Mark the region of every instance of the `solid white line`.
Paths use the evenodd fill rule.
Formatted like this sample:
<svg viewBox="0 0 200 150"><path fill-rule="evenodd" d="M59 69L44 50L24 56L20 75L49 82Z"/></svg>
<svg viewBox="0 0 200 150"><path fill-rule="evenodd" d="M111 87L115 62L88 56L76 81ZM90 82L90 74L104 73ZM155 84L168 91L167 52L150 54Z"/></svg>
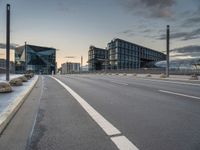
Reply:
<svg viewBox="0 0 200 150"><path fill-rule="evenodd" d="M195 99L199 99L200 101L200 97L193 96L179 93L171 92L172 91L159 90L161 92L170 94L182 96Z"/></svg>
<svg viewBox="0 0 200 150"><path fill-rule="evenodd" d="M56 78L52 77L54 79L58 82L73 96L81 105L88 113L99 126L105 131L107 135L111 136L112 135L120 134L122 133L109 122L100 114L90 105L81 97L78 94L65 84Z"/></svg>
<svg viewBox="0 0 200 150"><path fill-rule="evenodd" d="M123 150L138 150L138 148L134 145L133 145L131 141L130 141L124 136L119 136L115 137L111 137L111 140L115 143L118 148L118 149Z"/></svg>
<svg viewBox="0 0 200 150"><path fill-rule="evenodd" d="M67 90L80 104L90 116L103 130L108 136L110 136L121 134L121 132L108 121L99 113L89 104L81 97L78 94L65 84L56 78L52 76L51 77L55 80ZM117 137L111 137L111 139L116 145L120 150L138 150L138 148L124 136L118 136L118 137L122 137L118 139ZM121 143L123 142L124 144ZM119 140L120 139L122 140Z"/></svg>

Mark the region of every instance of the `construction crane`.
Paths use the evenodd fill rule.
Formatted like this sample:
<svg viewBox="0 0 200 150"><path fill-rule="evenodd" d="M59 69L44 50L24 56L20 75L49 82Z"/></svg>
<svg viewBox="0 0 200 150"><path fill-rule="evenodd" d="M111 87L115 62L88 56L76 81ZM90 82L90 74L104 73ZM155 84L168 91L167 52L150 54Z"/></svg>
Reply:
<svg viewBox="0 0 200 150"><path fill-rule="evenodd" d="M77 58L74 56L66 56L63 58Z"/></svg>

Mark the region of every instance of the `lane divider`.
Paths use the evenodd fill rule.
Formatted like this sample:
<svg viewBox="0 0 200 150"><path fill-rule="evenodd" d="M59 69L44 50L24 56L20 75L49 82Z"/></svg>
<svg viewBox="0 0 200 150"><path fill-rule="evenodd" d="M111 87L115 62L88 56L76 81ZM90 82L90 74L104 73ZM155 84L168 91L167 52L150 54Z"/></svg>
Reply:
<svg viewBox="0 0 200 150"><path fill-rule="evenodd" d="M193 96L179 93L169 91L161 90L157 90L160 92L171 94L185 97L196 99L200 100L200 97Z"/></svg>
<svg viewBox="0 0 200 150"><path fill-rule="evenodd" d="M110 138L113 142L118 148L120 150L139 150L129 139L122 135L122 133L113 125L107 120L98 112L89 104L81 97L74 91L68 86L64 83L58 79L52 76L49 76L55 80L69 92L79 103L90 116L102 129Z"/></svg>

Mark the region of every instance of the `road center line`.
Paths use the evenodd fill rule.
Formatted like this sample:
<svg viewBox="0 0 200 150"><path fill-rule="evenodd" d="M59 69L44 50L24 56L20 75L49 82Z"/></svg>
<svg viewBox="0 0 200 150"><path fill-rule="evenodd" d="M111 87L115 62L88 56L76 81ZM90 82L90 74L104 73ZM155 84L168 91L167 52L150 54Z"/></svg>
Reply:
<svg viewBox="0 0 200 150"><path fill-rule="evenodd" d="M112 80L108 80L109 82L117 84L129 86L128 85L127 83L117 82Z"/></svg>
<svg viewBox="0 0 200 150"><path fill-rule="evenodd" d="M180 93L177 93L169 91L161 90L157 90L164 93L166 93L176 95L182 96L186 97L200 100L200 97L193 96Z"/></svg>
<svg viewBox="0 0 200 150"><path fill-rule="evenodd" d="M123 150L138 150L138 148L132 144L132 142L124 136L120 136L116 137L111 137L111 139L113 142L114 143L115 143L118 148L118 149Z"/></svg>
<svg viewBox="0 0 200 150"><path fill-rule="evenodd" d="M113 142L118 148L120 150L139 150L132 142L125 137L126 136L121 135L121 132L108 121L99 113L89 104L81 97L74 91L68 86L64 83L62 82L58 79L52 76L51 77L55 80L67 90L79 103L85 110L90 116L103 130L108 136L112 136L110 138ZM120 135L118 136L114 136L115 135Z"/></svg>

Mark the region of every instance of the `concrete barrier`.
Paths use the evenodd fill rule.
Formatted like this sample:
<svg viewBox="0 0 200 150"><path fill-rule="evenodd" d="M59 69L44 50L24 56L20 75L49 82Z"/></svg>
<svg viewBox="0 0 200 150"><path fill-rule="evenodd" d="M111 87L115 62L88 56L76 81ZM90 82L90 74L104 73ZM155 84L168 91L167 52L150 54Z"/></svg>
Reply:
<svg viewBox="0 0 200 150"><path fill-rule="evenodd" d="M22 86L22 84L23 84L21 79L19 78L14 78L9 81L9 82L11 86Z"/></svg>
<svg viewBox="0 0 200 150"><path fill-rule="evenodd" d="M151 74L148 74L144 77L152 77Z"/></svg>
<svg viewBox="0 0 200 150"><path fill-rule="evenodd" d="M17 77L23 81L21 82L27 82L29 80L24 76L19 76L21 77Z"/></svg>
<svg viewBox="0 0 200 150"><path fill-rule="evenodd" d="M11 86L8 82L0 81L0 93L7 93L12 91L12 87Z"/></svg>
<svg viewBox="0 0 200 150"><path fill-rule="evenodd" d="M138 75L135 73L132 75L136 77Z"/></svg>
<svg viewBox="0 0 200 150"><path fill-rule="evenodd" d="M160 78L166 78L167 76L166 75L162 73L161 75L160 73Z"/></svg>
<svg viewBox="0 0 200 150"><path fill-rule="evenodd" d="M192 75L189 80L198 80L198 76L196 75Z"/></svg>

